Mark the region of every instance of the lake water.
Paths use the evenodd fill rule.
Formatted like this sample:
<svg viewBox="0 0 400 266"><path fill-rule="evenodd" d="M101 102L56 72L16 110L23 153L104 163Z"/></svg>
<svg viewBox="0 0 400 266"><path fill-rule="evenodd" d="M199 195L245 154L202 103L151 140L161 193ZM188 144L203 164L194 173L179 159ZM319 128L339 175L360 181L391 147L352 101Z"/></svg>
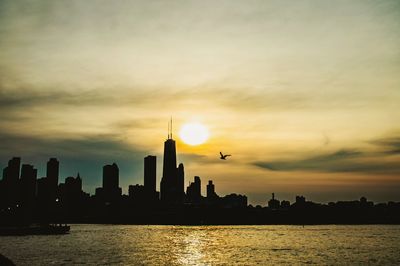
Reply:
<svg viewBox="0 0 400 266"><path fill-rule="evenodd" d="M36 236L0 237L0 253L13 260L16 265L74 265L78 264L93 265L248 265L305 264L328 265L400 265L400 225L378 225L356 226L333 225L317 226L243 226L161 226L113 225L72 225L70 234L55 236Z"/></svg>

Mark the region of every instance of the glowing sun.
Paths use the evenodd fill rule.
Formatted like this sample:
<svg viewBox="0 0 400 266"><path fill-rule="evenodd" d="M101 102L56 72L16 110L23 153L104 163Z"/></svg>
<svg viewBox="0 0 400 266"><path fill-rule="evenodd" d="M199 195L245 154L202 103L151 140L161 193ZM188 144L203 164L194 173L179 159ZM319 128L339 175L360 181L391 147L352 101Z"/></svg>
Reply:
<svg viewBox="0 0 400 266"><path fill-rule="evenodd" d="M183 142L190 145L197 145L202 144L207 140L209 136L209 132L207 128L207 127L200 123L196 123L194 122L192 123L188 123L184 124L180 130L179 135Z"/></svg>

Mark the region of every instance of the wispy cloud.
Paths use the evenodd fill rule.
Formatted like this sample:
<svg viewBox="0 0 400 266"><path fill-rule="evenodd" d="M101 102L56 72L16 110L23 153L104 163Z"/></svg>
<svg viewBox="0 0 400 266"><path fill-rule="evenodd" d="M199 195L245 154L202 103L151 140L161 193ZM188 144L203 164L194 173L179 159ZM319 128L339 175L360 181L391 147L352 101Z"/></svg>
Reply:
<svg viewBox="0 0 400 266"><path fill-rule="evenodd" d="M389 137L387 138L382 138L375 140L371 141L370 143L374 144L383 148L385 153L390 154L397 155L395 154L400 154L400 137Z"/></svg>
<svg viewBox="0 0 400 266"><path fill-rule="evenodd" d="M385 160L375 152L367 152L358 150L344 149L332 153L315 155L302 159L290 159L284 160L262 161L253 162L253 165L273 171L302 171L325 172L337 173L342 172L372 174L391 174L400 173L400 165L398 160Z"/></svg>

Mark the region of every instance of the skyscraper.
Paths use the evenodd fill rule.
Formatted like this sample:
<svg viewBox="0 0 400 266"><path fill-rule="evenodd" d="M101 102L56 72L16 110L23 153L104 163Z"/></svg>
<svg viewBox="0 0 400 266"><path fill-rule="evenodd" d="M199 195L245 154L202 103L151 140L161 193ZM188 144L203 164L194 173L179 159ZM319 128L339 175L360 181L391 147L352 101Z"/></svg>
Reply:
<svg viewBox="0 0 400 266"><path fill-rule="evenodd" d="M32 205L36 196L36 189L37 173L37 169L36 169L31 165L27 164L23 164L21 169L20 188L20 202L23 207L30 206Z"/></svg>
<svg viewBox="0 0 400 266"><path fill-rule="evenodd" d="M181 163L180 163L177 169L177 178L178 186L177 186L179 191L181 192L183 198L184 196L184 165Z"/></svg>
<svg viewBox="0 0 400 266"><path fill-rule="evenodd" d="M50 182L52 186L56 187L58 186L59 172L59 161L55 158L50 158L48 162L47 163L47 173L46 175Z"/></svg>
<svg viewBox="0 0 400 266"><path fill-rule="evenodd" d="M168 178L166 179L171 179L175 177L177 169L176 170L177 165L176 154L176 146L175 142L176 141L171 138L169 138L165 141L164 145L164 149L163 168L163 177Z"/></svg>
<svg viewBox="0 0 400 266"><path fill-rule="evenodd" d="M190 203L200 203L202 197L201 194L201 181L199 176L195 176L194 178L194 182L190 182L189 187L188 185L186 195L187 197L187 201Z"/></svg>
<svg viewBox="0 0 400 266"><path fill-rule="evenodd" d="M103 168L103 184L102 188L97 188L96 191L96 196L107 202L110 202L117 201L120 197L122 193L122 189L119 186L119 169L116 163L111 164L113 165L105 165Z"/></svg>
<svg viewBox="0 0 400 266"><path fill-rule="evenodd" d="M21 158L17 157L15 157L8 161L8 166L4 168L3 173L3 188L5 193L4 198L7 207L8 206L14 206L17 204L19 197L19 184L20 166Z"/></svg>
<svg viewBox="0 0 400 266"><path fill-rule="evenodd" d="M73 213L80 209L81 208L84 202L85 193L82 190L82 177L81 179L79 172L76 177L70 176L65 179L65 182L60 184L60 201L68 210L68 212Z"/></svg>
<svg viewBox="0 0 400 266"><path fill-rule="evenodd" d="M215 192L215 185L214 185L212 180L209 180L208 183L207 187L205 188L207 188L207 192L206 197L209 199L213 199L217 197L218 197Z"/></svg>
<svg viewBox="0 0 400 266"><path fill-rule="evenodd" d="M107 165L103 166L103 188L106 190L111 190L119 187L119 169L116 163L111 164L113 165Z"/></svg>
<svg viewBox="0 0 400 266"><path fill-rule="evenodd" d="M156 191L156 156L154 156L148 155L148 156L144 158L144 188L146 192L150 194L154 194Z"/></svg>
<svg viewBox="0 0 400 266"><path fill-rule="evenodd" d="M46 193L49 201L53 202L57 197L58 192L59 172L59 161L55 158L50 158L47 164L46 180L43 182L47 183L45 186L48 191Z"/></svg>
<svg viewBox="0 0 400 266"><path fill-rule="evenodd" d="M177 169L176 151L176 147L175 140L172 139L172 120L171 122L168 134L168 139L164 143L163 173L160 186L161 200L166 203L173 204L182 203L184 198L184 189L183 182L184 178L183 174L183 167L182 163Z"/></svg>
<svg viewBox="0 0 400 266"><path fill-rule="evenodd" d="M10 161L9 159L8 166L4 169L3 174L3 178L7 180L17 180L19 179L20 171L20 166L21 158L19 157L13 157Z"/></svg>

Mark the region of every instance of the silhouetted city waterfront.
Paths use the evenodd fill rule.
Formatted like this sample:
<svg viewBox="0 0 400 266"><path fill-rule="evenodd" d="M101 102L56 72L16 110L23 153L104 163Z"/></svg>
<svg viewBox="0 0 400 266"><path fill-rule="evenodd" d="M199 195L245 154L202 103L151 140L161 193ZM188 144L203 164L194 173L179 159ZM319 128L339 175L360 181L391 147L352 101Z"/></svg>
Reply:
<svg viewBox="0 0 400 266"><path fill-rule="evenodd" d="M349 1L311 0L194 1L94 0L0 0L0 266L85 265L168 265L400 265L400 0L355 0Z"/></svg>
<svg viewBox="0 0 400 266"><path fill-rule="evenodd" d="M293 203L287 200L280 200L273 194L268 201L266 192L266 206L256 206L248 205L247 196L234 193L219 197L214 180L207 180L206 196L201 195L201 177L195 176L184 191L185 177L183 163L177 165L176 146L170 131L164 145L163 169L160 186L160 192L156 191L157 176L156 166L157 156L149 155L144 158L144 185L129 185L128 195L123 195L119 182L119 169L116 163L103 166L102 187L97 188L94 196L82 191L83 178L79 175L66 177L64 183L59 183L59 160L51 157L47 163L47 176L37 179L37 171L32 164L21 164L21 158L17 157L10 159L3 171L3 178L0 182L0 225L28 225L34 223L120 223L143 224L191 224L195 225L218 224L363 224L379 223L384 224L400 224L400 202L392 202L375 204L364 197L358 200L333 202L322 204L307 201L304 196L296 196Z"/></svg>

